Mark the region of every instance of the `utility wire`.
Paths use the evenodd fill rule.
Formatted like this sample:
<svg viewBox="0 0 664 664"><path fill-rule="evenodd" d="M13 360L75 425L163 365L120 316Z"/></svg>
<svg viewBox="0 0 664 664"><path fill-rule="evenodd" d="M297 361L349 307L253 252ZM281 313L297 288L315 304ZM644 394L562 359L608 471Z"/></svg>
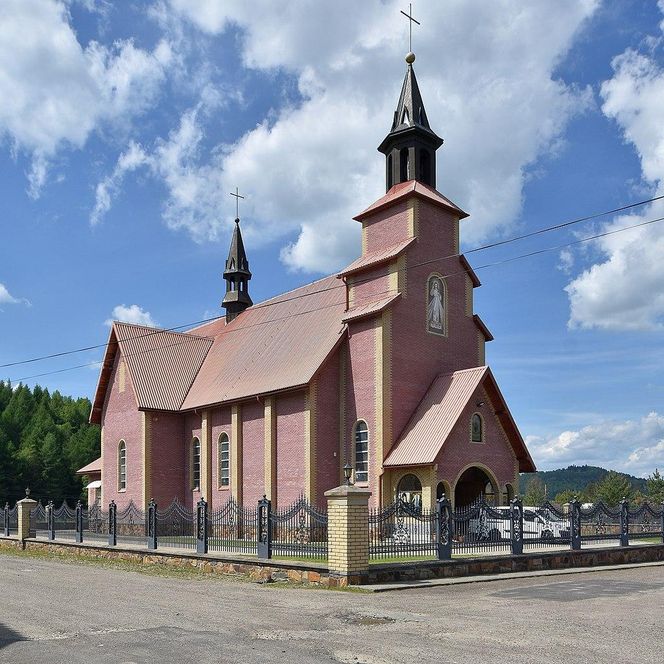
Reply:
<svg viewBox="0 0 664 664"><path fill-rule="evenodd" d="M495 242L478 246L465 251L464 254L470 254L508 244L525 239L572 226L577 224L631 209L664 199L664 195L655 197L619 207L610 210L589 215ZM107 347L110 342L79 348L2 364L0 364L0 368L6 368L19 365L26 364ZM224 316L222 315L167 328L161 328L131 337L136 338L147 337L165 332L174 332L186 328L194 328L201 325L218 320ZM286 298L277 296L265 302L252 306L254 310L313 295L338 288L343 288L344 284L337 285ZM456 253L445 256L438 257L422 262L408 265L412 268L460 256ZM371 279L356 279L352 285L357 285Z"/></svg>
<svg viewBox="0 0 664 664"><path fill-rule="evenodd" d="M496 267L526 258L563 249L586 242L647 226L664 221L664 216L632 225L596 234L565 243L540 249L477 266L476 270L486 269ZM240 326L227 330L224 334L229 334L242 331L257 326L288 319L322 310L340 306L345 303L340 301L314 308L288 314L282 317L257 322ZM61 373L98 365L99 361L89 363L9 380L13 383ZM187 335L187 337L170 345L128 353L127 357L150 352L159 352L163 349L186 343L195 335ZM466 269L445 274L442 278L448 278L466 273ZM396 291L386 289L373 295L387 295ZM336 286L302 295L309 295L341 287ZM146 334L119 340L123 342L150 335ZM149 334L157 334L168 330L158 330ZM104 347L110 344L102 344L90 348ZM270 304L281 304L281 300ZM299 299L295 297L291 299Z"/></svg>

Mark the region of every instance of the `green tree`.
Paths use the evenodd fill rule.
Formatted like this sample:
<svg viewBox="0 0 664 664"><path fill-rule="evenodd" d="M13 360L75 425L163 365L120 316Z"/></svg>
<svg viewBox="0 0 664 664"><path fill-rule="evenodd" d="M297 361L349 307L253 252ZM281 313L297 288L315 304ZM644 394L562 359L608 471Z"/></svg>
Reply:
<svg viewBox="0 0 664 664"><path fill-rule="evenodd" d="M632 485L627 477L615 471L609 471L605 477L596 485L596 498L608 505L616 505L624 498L629 498L632 494Z"/></svg>
<svg viewBox="0 0 664 664"><path fill-rule="evenodd" d="M543 481L538 477L534 477L527 483L524 498L524 504L534 506L542 504L545 500L545 487Z"/></svg>
<svg viewBox="0 0 664 664"><path fill-rule="evenodd" d="M647 498L648 502L658 504L664 501L664 479L657 468L647 479Z"/></svg>
<svg viewBox="0 0 664 664"><path fill-rule="evenodd" d="M571 502L577 496L577 492L570 490L565 490L555 495L554 502L561 505Z"/></svg>

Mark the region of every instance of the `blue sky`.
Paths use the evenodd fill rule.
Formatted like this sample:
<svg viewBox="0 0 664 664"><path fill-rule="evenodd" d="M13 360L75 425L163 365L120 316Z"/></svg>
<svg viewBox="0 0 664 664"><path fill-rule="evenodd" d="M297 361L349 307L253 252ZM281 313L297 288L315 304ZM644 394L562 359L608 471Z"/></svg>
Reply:
<svg viewBox="0 0 664 664"><path fill-rule="evenodd" d="M359 253L357 224L350 220L383 192L383 158L375 149L389 128L404 71L408 27L399 1L335 2L257 0L238 7L219 0L149 0L115 4L104 0L5 0L0 6L0 221L0 364L105 342L111 317L170 327L221 314L222 272L234 215L231 192L237 185L247 196L240 213L252 270L251 293L256 302L338 269ZM520 0L419 0L412 9L423 25L414 29L415 66L431 124L446 141L438 155L438 189L472 214L461 224L464 249L664 194L664 1L561 0L524 3ZM496 337L486 354L539 467L552 468L573 463L592 463L644 475L664 465L664 386L662 353L664 306L664 224L653 225L477 271L484 285L476 291L476 308ZM664 216L660 202L468 257L476 267ZM100 361L98 349L38 363L1 368L2 377L41 384L68 394L93 396L97 367L69 368Z"/></svg>

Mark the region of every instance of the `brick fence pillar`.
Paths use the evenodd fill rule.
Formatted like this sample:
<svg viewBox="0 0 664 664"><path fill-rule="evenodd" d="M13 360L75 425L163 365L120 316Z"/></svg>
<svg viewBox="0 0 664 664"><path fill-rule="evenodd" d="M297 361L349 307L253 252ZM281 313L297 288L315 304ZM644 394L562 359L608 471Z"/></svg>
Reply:
<svg viewBox="0 0 664 664"><path fill-rule="evenodd" d="M345 585L358 582L361 575L368 573L369 561L368 504L371 494L370 490L344 485L325 492L328 503L328 567L331 576L339 577L339 585Z"/></svg>
<svg viewBox="0 0 664 664"><path fill-rule="evenodd" d="M27 497L17 502L18 530L18 538L22 541L36 536L36 529L35 524L31 524L30 516L30 512L37 507L37 502L34 500L29 498L29 489L26 489L26 496Z"/></svg>

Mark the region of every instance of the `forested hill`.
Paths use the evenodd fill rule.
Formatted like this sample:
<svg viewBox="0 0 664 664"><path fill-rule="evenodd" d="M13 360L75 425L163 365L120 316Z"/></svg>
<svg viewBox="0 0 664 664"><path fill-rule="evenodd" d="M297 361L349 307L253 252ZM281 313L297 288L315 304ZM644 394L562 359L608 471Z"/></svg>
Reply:
<svg viewBox="0 0 664 664"><path fill-rule="evenodd" d="M546 487L546 496L551 498L564 491L572 491L581 494L590 484L596 484L605 478L610 471L600 467L585 465L580 466L572 465L568 467L549 471L541 471L534 473L522 474L522 484L527 484L532 478L539 478ZM645 493L646 489L646 480L626 474L620 472L620 475L628 479L632 486L633 490Z"/></svg>
<svg viewBox="0 0 664 664"><path fill-rule="evenodd" d="M100 427L87 423L92 403L86 398L73 399L37 386L32 390L22 384L15 388L6 382L0 381L0 505L23 498L26 486L30 488L32 498L59 502L66 498L71 503L82 497L83 480L74 472L100 455Z"/></svg>

